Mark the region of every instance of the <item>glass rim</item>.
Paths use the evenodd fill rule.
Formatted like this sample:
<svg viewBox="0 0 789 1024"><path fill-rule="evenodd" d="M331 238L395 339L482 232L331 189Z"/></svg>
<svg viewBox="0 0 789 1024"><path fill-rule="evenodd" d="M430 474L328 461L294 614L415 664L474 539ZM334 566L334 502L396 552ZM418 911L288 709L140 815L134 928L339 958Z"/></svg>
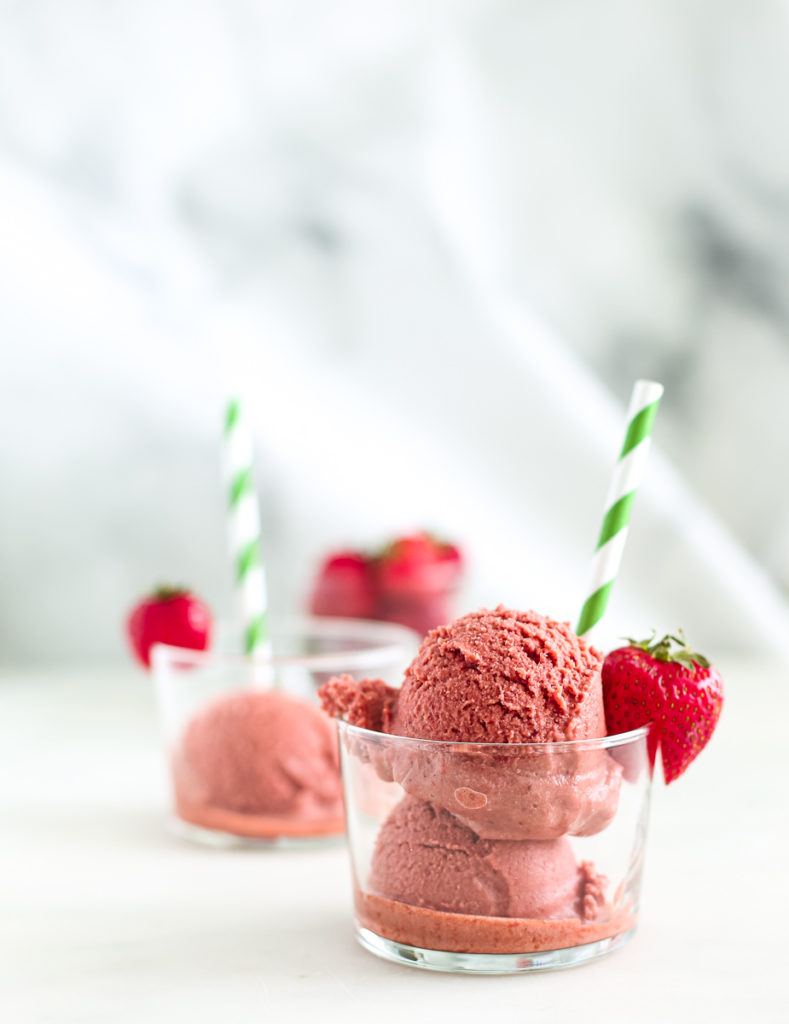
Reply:
<svg viewBox="0 0 789 1024"><path fill-rule="evenodd" d="M212 649L198 650L157 642L151 646L151 663L153 669L263 665L276 667L299 666L326 671L381 667L403 658L412 658L421 640L418 633L403 625L375 620L317 616L293 616L274 616L270 621L273 633L281 632L287 636L308 635L329 638L343 636L368 642L356 650L319 652L312 654L265 655ZM226 624L219 622L216 632L221 636L224 631L241 635L241 626L226 628Z"/></svg>
<svg viewBox="0 0 789 1024"><path fill-rule="evenodd" d="M391 740L395 743L428 745L438 748L451 748L453 753L463 753L461 747L476 751L560 751L607 749L619 747L646 738L649 733L653 723L648 724L626 732L600 737L589 737L580 739L552 741L533 741L517 743L478 741L444 740L405 736L375 731L352 725L340 718L335 718L340 731L368 741Z"/></svg>

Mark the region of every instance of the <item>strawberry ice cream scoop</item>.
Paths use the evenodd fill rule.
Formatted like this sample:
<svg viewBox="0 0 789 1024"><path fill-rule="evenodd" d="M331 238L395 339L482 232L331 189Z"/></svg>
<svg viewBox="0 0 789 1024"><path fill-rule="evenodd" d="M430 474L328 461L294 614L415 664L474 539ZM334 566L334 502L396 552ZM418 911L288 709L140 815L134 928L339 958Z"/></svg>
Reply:
<svg viewBox="0 0 789 1024"><path fill-rule="evenodd" d="M319 691L324 709L360 728L445 743L383 746L374 743L366 756L363 736L357 738L358 752L373 761L381 777L397 780L407 792L445 808L484 838L546 840L567 834L588 835L604 829L616 811L623 769L604 751L576 744L565 747L515 746L597 738L606 736L600 672L601 655L563 624L531 611L518 612L501 607L469 614L431 632L407 670L401 690L393 690L377 679L359 684L347 677L332 680Z"/></svg>
<svg viewBox="0 0 789 1024"><path fill-rule="evenodd" d="M430 633L404 677L393 728L398 734L432 739L500 743L540 742L606 735L600 677L601 655L567 626L532 611L519 612L499 607L493 611L482 610L464 616Z"/></svg>
<svg viewBox="0 0 789 1024"><path fill-rule="evenodd" d="M355 683L347 677L331 681L319 691L324 709L360 727L427 739L488 743L543 742L604 736L606 732L600 673L602 655L572 632L568 626L531 611L519 612L499 607L493 611L483 610L466 615L430 632L406 672L399 692L378 681ZM366 689L365 701L358 701L353 695L362 686ZM385 721L376 714L381 705L388 709Z"/></svg>
<svg viewBox="0 0 789 1024"><path fill-rule="evenodd" d="M381 829L374 852L369 882L370 891L386 898L424 908L457 914L538 919L595 919L603 903L604 881L588 864L578 866L567 838L543 842L493 841L482 839L444 810L426 802L407 796L395 807Z"/></svg>
<svg viewBox="0 0 789 1024"><path fill-rule="evenodd" d="M276 691L237 692L217 700L201 710L188 726L174 760L175 777L179 800L193 806L203 806L252 815L288 816L295 819L330 818L342 815L342 801L336 738L333 727L315 706L304 700Z"/></svg>

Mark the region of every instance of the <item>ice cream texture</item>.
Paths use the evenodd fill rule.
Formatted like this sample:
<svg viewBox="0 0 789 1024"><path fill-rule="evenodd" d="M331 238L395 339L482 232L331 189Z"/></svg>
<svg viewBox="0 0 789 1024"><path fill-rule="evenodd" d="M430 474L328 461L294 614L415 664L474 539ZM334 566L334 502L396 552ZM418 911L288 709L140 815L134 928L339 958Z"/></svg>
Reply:
<svg viewBox="0 0 789 1024"><path fill-rule="evenodd" d="M517 612L500 606L494 610L479 610L432 631L425 639L398 692L379 681L365 681L367 700L351 703L348 676L328 684L320 691L325 710L344 714L350 725L426 739L495 743L543 742L601 736L606 734L600 678L602 655L563 624L532 611ZM390 711L387 717L378 715L379 708Z"/></svg>
<svg viewBox="0 0 789 1024"><path fill-rule="evenodd" d="M308 701L277 691L242 691L223 697L204 707L188 724L173 760L178 815L193 823L246 834L308 834L314 822L316 831L341 831L343 809L336 737L330 722Z"/></svg>
<svg viewBox="0 0 789 1024"><path fill-rule="evenodd" d="M605 751L585 749L583 743L560 747L539 745L606 736L600 673L602 656L564 624L532 611L518 612L501 607L471 613L429 633L409 668L399 691L376 679L357 682L346 676L331 680L319 691L324 710L359 728L404 737L445 741L440 744L373 746L368 755L381 776L399 782L408 793L449 810L478 835L491 840L551 840L567 834L588 835L602 830L612 819L618 803L622 769ZM363 755L365 740L356 740Z"/></svg>
<svg viewBox="0 0 789 1024"><path fill-rule="evenodd" d="M392 811L380 831L373 856L369 884L370 891L388 899L438 911L458 914L498 917L595 920L602 905L605 882L588 865L578 866L567 838L544 841L491 841L480 838L445 810L407 795Z"/></svg>

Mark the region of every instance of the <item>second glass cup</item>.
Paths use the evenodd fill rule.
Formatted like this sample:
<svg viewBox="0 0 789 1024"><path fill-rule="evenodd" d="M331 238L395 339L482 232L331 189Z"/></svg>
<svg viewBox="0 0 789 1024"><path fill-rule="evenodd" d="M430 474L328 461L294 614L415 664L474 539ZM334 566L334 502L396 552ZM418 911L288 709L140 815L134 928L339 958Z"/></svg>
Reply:
<svg viewBox="0 0 789 1024"><path fill-rule="evenodd" d="M345 828L335 725L317 708L316 689L331 676L346 674L354 678L376 677L395 685L417 649L419 638L408 629L392 624L352 620L302 617L271 623L272 657L264 659L243 656L237 636L221 637L216 649L206 653L157 644L152 655L158 707L165 739L173 790L172 830L188 838L214 845L260 845L302 843L342 833Z"/></svg>

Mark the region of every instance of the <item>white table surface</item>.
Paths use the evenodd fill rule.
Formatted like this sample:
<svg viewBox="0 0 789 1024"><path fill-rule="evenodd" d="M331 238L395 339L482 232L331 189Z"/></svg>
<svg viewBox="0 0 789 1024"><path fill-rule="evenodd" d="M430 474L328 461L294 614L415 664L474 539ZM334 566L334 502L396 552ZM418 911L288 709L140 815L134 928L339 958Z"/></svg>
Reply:
<svg viewBox="0 0 789 1024"><path fill-rule="evenodd" d="M784 950L789 911L787 896L789 677L786 670L751 665L724 666L728 702L715 739L697 763L672 788L657 787L653 807L640 930L628 947L599 962L568 971L524 976L470 977L437 974L382 962L357 946L351 930L349 874L344 847L306 852L216 851L193 846L166 833L167 793L149 680L135 673L4 674L0 679L0 1019L7 1024L126 1024L130 1022L375 1021L528 1021L603 1020L607 1022L788 1021L789 1002Z"/></svg>

